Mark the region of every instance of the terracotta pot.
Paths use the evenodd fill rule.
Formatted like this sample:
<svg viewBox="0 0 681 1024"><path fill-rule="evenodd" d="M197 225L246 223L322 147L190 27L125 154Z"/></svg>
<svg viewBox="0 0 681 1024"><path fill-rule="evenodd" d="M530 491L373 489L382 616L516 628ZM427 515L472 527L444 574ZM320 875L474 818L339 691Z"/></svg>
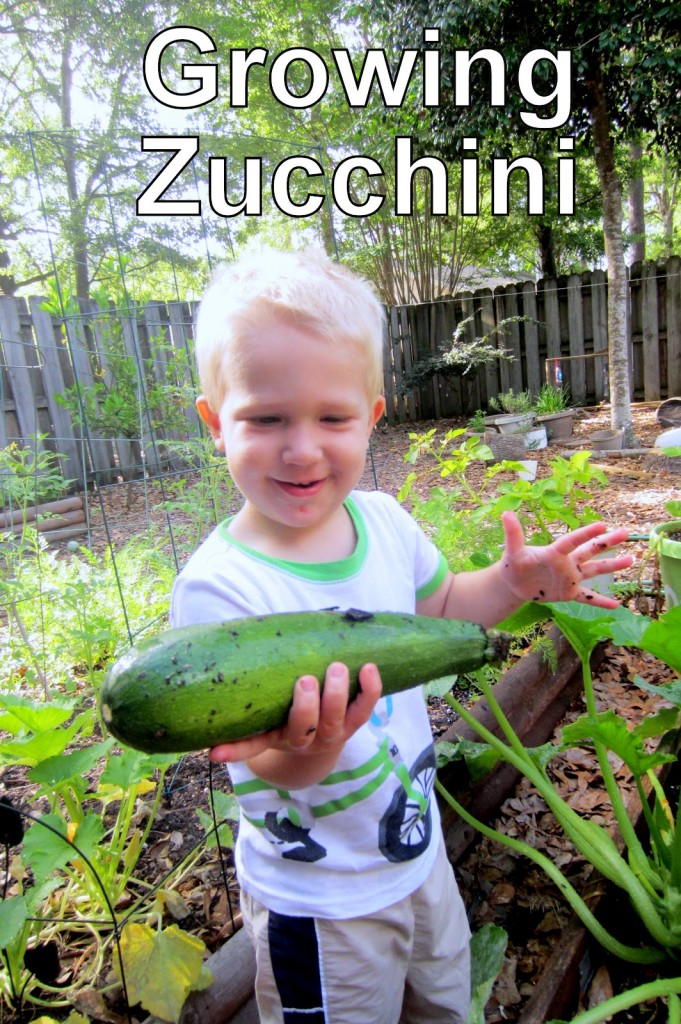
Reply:
<svg viewBox="0 0 681 1024"><path fill-rule="evenodd" d="M624 430L618 430L608 429L593 432L587 439L588 446L596 451L619 450L623 447Z"/></svg>
<svg viewBox="0 0 681 1024"><path fill-rule="evenodd" d="M565 409L553 413L538 415L537 422L545 425L547 432L548 440L563 440L571 437L573 432L574 410L570 409Z"/></svg>

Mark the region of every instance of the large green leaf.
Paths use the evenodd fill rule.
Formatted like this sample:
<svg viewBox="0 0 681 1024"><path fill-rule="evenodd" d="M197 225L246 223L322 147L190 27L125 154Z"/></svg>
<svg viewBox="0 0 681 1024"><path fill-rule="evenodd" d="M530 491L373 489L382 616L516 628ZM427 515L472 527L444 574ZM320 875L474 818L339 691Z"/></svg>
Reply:
<svg viewBox="0 0 681 1024"><path fill-rule="evenodd" d="M107 785L127 789L152 776L158 767L166 767L175 760L174 756L157 757L127 748L121 753L110 756L106 767L100 777L100 783Z"/></svg>
<svg viewBox="0 0 681 1024"><path fill-rule="evenodd" d="M503 965L508 938L507 933L496 925L487 923L473 935L471 941L471 999L466 1024L485 1024L484 1008L490 996L495 981Z"/></svg>
<svg viewBox="0 0 681 1024"><path fill-rule="evenodd" d="M634 681L638 686L648 691L656 694L668 701L672 703L677 707L681 707L681 679L660 685L653 684L645 680L638 676L635 676Z"/></svg>
<svg viewBox="0 0 681 1024"><path fill-rule="evenodd" d="M69 702L57 700L46 703L37 702L16 694L3 693L0 697L0 707L4 708L8 713L3 719L3 729L16 735L19 731L27 731L35 733L45 732L56 728L66 722L73 712L76 706Z"/></svg>
<svg viewBox="0 0 681 1024"><path fill-rule="evenodd" d="M101 758L105 756L115 741L111 739L76 751L46 758L33 768L28 774L30 781L53 787L77 777L81 777L94 769Z"/></svg>
<svg viewBox="0 0 681 1024"><path fill-rule="evenodd" d="M84 713L68 726L55 727L23 739L4 741L1 748L1 756L8 761L34 766L48 758L60 755L72 741L86 722L90 721L90 714Z"/></svg>
<svg viewBox="0 0 681 1024"><path fill-rule="evenodd" d="M582 716L574 722L564 727L562 731L562 747L577 746L586 742L592 743L600 742L624 761L636 777L640 778L645 772L662 764L677 760L674 755L659 752L645 753L642 737L633 730L629 730L625 719L615 713L612 708L594 717L588 715Z"/></svg>
<svg viewBox="0 0 681 1024"><path fill-rule="evenodd" d="M676 671L681 673L681 605L669 609L663 616L656 620L650 620L641 640L641 647L667 664Z"/></svg>
<svg viewBox="0 0 681 1024"><path fill-rule="evenodd" d="M22 895L17 895L4 899L0 904L0 948L8 949L20 934L27 919L28 913L26 898Z"/></svg>
<svg viewBox="0 0 681 1024"><path fill-rule="evenodd" d="M95 814L86 815L79 825L71 842L67 837L67 825L63 818L55 813L44 816L32 825L26 834L24 842L24 858L33 870L36 880L44 880L55 871L63 869L70 862L77 860L80 852L91 858L104 835L104 828L100 816Z"/></svg>

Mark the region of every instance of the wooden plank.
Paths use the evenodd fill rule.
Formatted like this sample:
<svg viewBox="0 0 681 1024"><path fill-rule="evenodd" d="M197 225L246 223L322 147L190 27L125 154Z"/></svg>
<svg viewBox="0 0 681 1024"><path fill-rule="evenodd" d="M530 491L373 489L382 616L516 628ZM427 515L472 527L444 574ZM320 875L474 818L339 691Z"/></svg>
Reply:
<svg viewBox="0 0 681 1024"><path fill-rule="evenodd" d="M82 320L75 317L66 317L64 324L71 362L74 373L74 381L82 391L94 386L95 378ZM90 466L98 482L108 482L114 477L115 467L113 447L108 439L91 424L87 422L83 436L86 440L90 458ZM76 432L80 429L76 424Z"/></svg>
<svg viewBox="0 0 681 1024"><path fill-rule="evenodd" d="M607 306L607 281L605 272L601 270L591 272L591 309L593 346L594 352L608 351ZM607 355L595 358L594 377L595 399L599 402L609 397L608 372L608 359Z"/></svg>
<svg viewBox="0 0 681 1024"><path fill-rule="evenodd" d="M497 328L495 335L497 342L497 347L504 350L514 358L508 334L508 327L499 327L505 316L505 288L501 286L494 289L493 297L494 323ZM500 392L507 392L512 386L511 368L512 364L508 359L500 359L499 364Z"/></svg>
<svg viewBox="0 0 681 1024"><path fill-rule="evenodd" d="M466 343L473 343L476 337L475 322L475 310L473 292L466 290L458 294L461 306L461 313L463 321L462 334ZM481 390L481 374L476 371L474 379L469 388L468 392L464 395L463 377L461 392L461 411L463 415L468 415L474 410L482 407Z"/></svg>
<svg viewBox="0 0 681 1024"><path fill-rule="evenodd" d="M143 312L143 321L150 355L151 367L155 380L160 384L166 383L169 370L168 327L169 316L165 303L157 302L145 304Z"/></svg>
<svg viewBox="0 0 681 1024"><path fill-rule="evenodd" d="M493 332L495 323L493 295L491 289L482 289L475 292L474 299L478 308L476 312L476 327L478 336L484 338L489 337L495 347L500 348L499 339ZM484 380L486 403L485 408L487 408L491 398L499 394L500 388L499 360L485 364Z"/></svg>
<svg viewBox="0 0 681 1024"><path fill-rule="evenodd" d="M522 314L526 319L523 325L523 329L527 386L532 396L536 396L541 388L541 368L539 352L539 341L536 286L532 281L523 282L521 293L521 304Z"/></svg>
<svg viewBox="0 0 681 1024"><path fill-rule="evenodd" d="M2 339L6 370L15 406L20 436L25 439L36 437L40 430L37 407L35 403L33 382L29 371L30 367L39 365L39 355L34 345L30 345L22 335L17 299L11 296L0 296L0 335Z"/></svg>
<svg viewBox="0 0 681 1024"><path fill-rule="evenodd" d="M386 414L389 424L396 423L398 416L398 401L395 389L393 366L395 351L396 338L400 331L396 329L397 316L394 307L390 310L384 330L383 353L384 377L384 388L386 403Z"/></svg>
<svg viewBox="0 0 681 1024"><path fill-rule="evenodd" d="M511 284L505 287L504 304L505 317L511 321L505 328L505 332L507 339L506 345L513 354L513 361L509 364L511 387L516 394L524 391L520 338L520 326L517 319L519 315L519 292L516 285Z"/></svg>
<svg viewBox="0 0 681 1024"><path fill-rule="evenodd" d="M668 397L681 396L681 256L672 256L666 263L666 313L667 335L667 365Z"/></svg>
<svg viewBox="0 0 681 1024"><path fill-rule="evenodd" d="M579 357L584 355L584 339L582 289L581 277L577 274L572 274L568 276L567 287L567 303L569 354L573 357ZM586 377L584 359L576 358L566 365L569 372L571 397L573 402L578 405L583 405L586 400Z"/></svg>
<svg viewBox="0 0 681 1024"><path fill-rule="evenodd" d="M430 334L429 311L425 303L407 307L410 325L411 334L415 341L415 347L416 361L430 355ZM422 419L435 419L435 400L432 386L427 385L419 389L419 398Z"/></svg>
<svg viewBox="0 0 681 1024"><path fill-rule="evenodd" d="M40 307L42 302L36 297L31 297L29 303L38 349L42 363L42 373L48 409L52 423L57 451L65 457L60 462L63 474L66 479L75 479L81 488L85 487L86 469L82 444L76 441L73 423L69 411L58 404L55 396L64 392L66 388L59 352L56 345L52 316Z"/></svg>
<svg viewBox="0 0 681 1024"><path fill-rule="evenodd" d="M406 308L403 306L398 308L399 318L399 331L401 338L402 350L405 372L410 373L413 365L413 339L410 333L409 324ZM408 417L413 423L417 418L416 394L413 390L406 395L406 404Z"/></svg>
<svg viewBox="0 0 681 1024"><path fill-rule="evenodd" d="M186 363L188 378L180 383L186 383L194 394L198 395L199 385L195 372L194 349L191 310L189 304L180 301L168 302L169 329L170 343L177 354L182 354L182 358ZM193 401L185 407L189 434L197 435L201 433L201 421Z"/></svg>
<svg viewBox="0 0 681 1024"><path fill-rule="evenodd" d="M660 354L657 265L652 261L646 261L642 270L642 298L641 302L642 322L643 378L644 401L658 401L661 395L660 378Z"/></svg>
<svg viewBox="0 0 681 1024"><path fill-rule="evenodd" d="M543 289L544 313L543 319L545 334L546 354L547 358L555 358L561 356L561 335L558 284L555 279L543 279Z"/></svg>
<svg viewBox="0 0 681 1024"><path fill-rule="evenodd" d="M427 305L426 311L428 326L429 354L435 356L437 349L437 308L432 302ZM441 384L438 378L433 377L431 385L434 407L434 418L438 419L442 416L440 402L440 392Z"/></svg>

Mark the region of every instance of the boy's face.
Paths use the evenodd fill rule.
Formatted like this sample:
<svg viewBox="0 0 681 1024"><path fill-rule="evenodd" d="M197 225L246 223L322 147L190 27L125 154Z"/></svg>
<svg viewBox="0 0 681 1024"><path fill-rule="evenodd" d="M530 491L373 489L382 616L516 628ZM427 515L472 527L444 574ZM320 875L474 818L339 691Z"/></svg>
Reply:
<svg viewBox="0 0 681 1024"><path fill-rule="evenodd" d="M311 330L274 319L236 343L232 351L228 392L219 410L211 411L204 399L198 399L198 409L213 435L217 448L226 452L231 476L246 501L245 512L260 529L268 526L280 534L282 527L313 530L327 522L355 486L363 472L369 435L384 409L383 396L370 397L367 392L367 355L355 346L318 337Z"/></svg>

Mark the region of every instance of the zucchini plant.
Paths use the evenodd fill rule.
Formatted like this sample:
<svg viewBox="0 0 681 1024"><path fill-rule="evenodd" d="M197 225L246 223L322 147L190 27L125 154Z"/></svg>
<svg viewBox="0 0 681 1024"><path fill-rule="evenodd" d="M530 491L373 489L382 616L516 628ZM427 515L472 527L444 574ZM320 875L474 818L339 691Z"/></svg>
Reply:
<svg viewBox="0 0 681 1024"><path fill-rule="evenodd" d="M637 679L638 684L659 694L672 705L632 729L610 710L597 710L589 658L596 644L605 639L647 651L681 673L681 649L677 640L681 623L681 608L673 608L656 621L621 607L610 611L571 601L545 605L528 604L503 624L507 628L519 628L550 617L561 629L581 659L587 713L563 730L561 746L548 745L531 751L525 748L511 727L482 672L477 674L479 685L502 730L503 738L496 737L450 694L447 699L457 713L499 757L523 773L536 788L575 847L605 878L625 891L648 934L647 945L628 945L607 931L558 867L543 853L478 821L438 782L438 791L463 819L485 835L530 858L545 871L592 934L609 952L629 962L653 964L681 954L681 811L672 812L654 770L664 763L675 761L678 755L659 746L654 753L645 752L644 739L674 733L681 706L681 680L657 687ZM592 820L581 816L563 800L551 781L547 768L552 756L560 749L568 749L588 744L596 753L609 800L624 843L624 850L621 854L607 829ZM608 756L612 751L629 767L638 789L648 829L646 841L640 840L630 820ZM652 787L655 802L650 808L645 788L646 779Z"/></svg>

